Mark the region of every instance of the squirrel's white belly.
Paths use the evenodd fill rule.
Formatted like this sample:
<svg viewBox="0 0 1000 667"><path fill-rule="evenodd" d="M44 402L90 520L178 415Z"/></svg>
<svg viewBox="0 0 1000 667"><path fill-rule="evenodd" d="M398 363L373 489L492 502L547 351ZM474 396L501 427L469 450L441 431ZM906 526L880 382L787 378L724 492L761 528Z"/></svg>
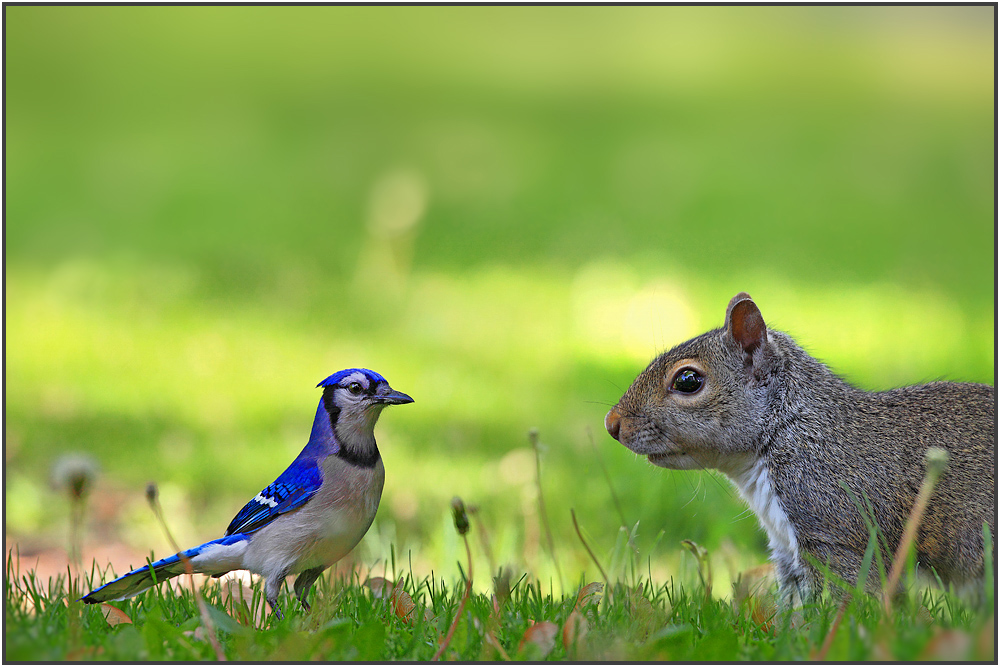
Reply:
<svg viewBox="0 0 1000 667"><path fill-rule="evenodd" d="M768 470L762 459L755 459L750 463L735 470L724 471L731 479L750 508L757 516L769 539L769 544L774 560L797 579L801 579L805 573L799 554L799 547L795 530L782 506L771 482Z"/></svg>

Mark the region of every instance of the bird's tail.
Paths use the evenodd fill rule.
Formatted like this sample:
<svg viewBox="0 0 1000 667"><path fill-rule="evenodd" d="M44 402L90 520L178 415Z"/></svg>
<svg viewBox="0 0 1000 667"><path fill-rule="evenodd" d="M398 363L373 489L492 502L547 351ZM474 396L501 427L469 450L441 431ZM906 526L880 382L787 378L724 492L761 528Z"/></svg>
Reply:
<svg viewBox="0 0 1000 667"><path fill-rule="evenodd" d="M192 572L204 573L218 576L238 567L231 562L236 554L228 553L235 550L241 553L248 537L243 534L238 534L211 541L136 569L98 588L81 598L84 603L90 604L130 598L163 581L185 573L188 569L185 560L190 562ZM223 554L228 557L218 558Z"/></svg>

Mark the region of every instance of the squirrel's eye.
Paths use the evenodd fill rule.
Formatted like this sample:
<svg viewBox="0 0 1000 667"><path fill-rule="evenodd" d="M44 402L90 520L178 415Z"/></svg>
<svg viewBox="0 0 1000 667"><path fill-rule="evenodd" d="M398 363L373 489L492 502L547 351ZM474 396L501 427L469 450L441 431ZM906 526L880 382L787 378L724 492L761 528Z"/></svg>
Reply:
<svg viewBox="0 0 1000 667"><path fill-rule="evenodd" d="M348 389L352 394L357 395L362 394L363 388L359 382L353 382L348 385Z"/></svg>
<svg viewBox="0 0 1000 667"><path fill-rule="evenodd" d="M696 392L702 387L704 380L703 376L696 371L691 369L684 369L675 376L672 385L672 389L682 393L692 394Z"/></svg>

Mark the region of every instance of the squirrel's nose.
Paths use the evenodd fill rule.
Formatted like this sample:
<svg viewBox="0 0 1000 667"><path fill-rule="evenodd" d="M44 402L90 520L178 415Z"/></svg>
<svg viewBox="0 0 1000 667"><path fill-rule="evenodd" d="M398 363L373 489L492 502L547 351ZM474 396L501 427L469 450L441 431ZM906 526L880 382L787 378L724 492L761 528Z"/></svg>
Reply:
<svg viewBox="0 0 1000 667"><path fill-rule="evenodd" d="M614 408L607 413L605 420L605 426L610 435L617 440L619 439L620 423L620 416Z"/></svg>

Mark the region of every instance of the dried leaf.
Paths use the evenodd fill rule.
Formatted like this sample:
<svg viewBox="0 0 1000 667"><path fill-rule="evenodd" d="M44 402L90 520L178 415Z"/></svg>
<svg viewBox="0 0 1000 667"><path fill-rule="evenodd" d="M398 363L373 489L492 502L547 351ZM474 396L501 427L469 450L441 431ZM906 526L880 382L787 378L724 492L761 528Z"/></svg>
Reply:
<svg viewBox="0 0 1000 667"><path fill-rule="evenodd" d="M734 600L745 615L765 631L770 631L778 608L778 604L774 589L775 579L773 565L765 564L744 571L738 574L733 586L734 592Z"/></svg>
<svg viewBox="0 0 1000 667"><path fill-rule="evenodd" d="M250 607L254 597L253 591L242 578L228 575L221 580L224 610L240 624L246 627L262 628L267 616L263 601L252 611Z"/></svg>
<svg viewBox="0 0 1000 667"><path fill-rule="evenodd" d="M589 630L589 624L587 620L578 610L574 610L568 617L562 629L562 638L563 646L569 650L585 637Z"/></svg>
<svg viewBox="0 0 1000 667"><path fill-rule="evenodd" d="M937 627L931 639L925 647L919 659L923 661L942 661L951 663L968 660L973 647L973 638L970 633L955 629L945 629Z"/></svg>
<svg viewBox="0 0 1000 667"><path fill-rule="evenodd" d="M752 597L748 599L746 609L752 621L765 632L770 632L773 627L773 622L777 613L778 608L777 601L772 593L769 592L763 595Z"/></svg>
<svg viewBox="0 0 1000 667"><path fill-rule="evenodd" d="M240 624L247 627L256 627L253 614L250 609L245 599L237 602L233 601L231 605L227 605L227 610L234 619Z"/></svg>
<svg viewBox="0 0 1000 667"><path fill-rule="evenodd" d="M371 577L365 581L364 585L369 587L372 591L374 599L385 599L391 597L394 587L394 585L392 581L382 577Z"/></svg>
<svg viewBox="0 0 1000 667"><path fill-rule="evenodd" d="M510 586L511 573L510 569L505 567L501 571L498 576L493 578L495 597L495 606L502 607L510 597L511 593Z"/></svg>
<svg viewBox="0 0 1000 667"><path fill-rule="evenodd" d="M634 589L629 591L627 600L629 609L634 623L634 628L640 636L644 637L654 630L658 624L657 616L656 612L651 603L645 596L641 586L638 586Z"/></svg>
<svg viewBox="0 0 1000 667"><path fill-rule="evenodd" d="M996 623L994 614L984 625L977 638L976 645L976 655L974 659L989 662L996 662Z"/></svg>
<svg viewBox="0 0 1000 667"><path fill-rule="evenodd" d="M734 591L734 598L738 603L753 595L757 595L760 590L772 586L776 581L773 564L768 563L750 568L739 573L733 585Z"/></svg>
<svg viewBox="0 0 1000 667"><path fill-rule="evenodd" d="M101 608L105 618L109 626L115 626L119 624L132 624L131 618L121 610L107 603L102 603Z"/></svg>
<svg viewBox="0 0 1000 667"><path fill-rule="evenodd" d="M495 659L495 652L499 654L503 660L508 661L511 659L502 646L491 628L495 625L492 619L485 623L478 618L473 616L472 619L474 627L483 634L484 642L484 647L479 660L484 661Z"/></svg>
<svg viewBox="0 0 1000 667"><path fill-rule="evenodd" d="M401 580L392 590L392 602L393 610L397 617L406 623L412 623L416 616L416 609L411 597L403 588Z"/></svg>
<svg viewBox="0 0 1000 667"><path fill-rule="evenodd" d="M205 642L208 638L204 626L199 626L193 630L182 631L182 635L195 640Z"/></svg>
<svg viewBox="0 0 1000 667"><path fill-rule="evenodd" d="M928 608L924 604L919 604L916 609L916 619L925 625L934 625L934 617Z"/></svg>
<svg viewBox="0 0 1000 667"><path fill-rule="evenodd" d="M559 628L554 623L547 621L543 621L538 623L533 623L526 631L523 636L519 646L519 652L523 652L526 647L530 650L533 645L539 657L545 657L552 651L555 646L556 638Z"/></svg>
<svg viewBox="0 0 1000 667"><path fill-rule="evenodd" d="M872 644L871 652L867 659L880 662L890 662L894 660L893 654L889 645L885 639L881 639Z"/></svg>
<svg viewBox="0 0 1000 667"><path fill-rule="evenodd" d="M405 623L412 623L416 617L416 607L411 597L403 588L403 580L394 585L392 581L382 577L371 577L365 581L364 585L370 588L375 599L389 599L394 614ZM425 621L434 618L429 610L425 610L424 615Z"/></svg>
<svg viewBox="0 0 1000 667"><path fill-rule="evenodd" d="M593 582L581 587L579 592L577 602L575 606L575 610L584 610L588 605L598 603L604 587L602 582Z"/></svg>

